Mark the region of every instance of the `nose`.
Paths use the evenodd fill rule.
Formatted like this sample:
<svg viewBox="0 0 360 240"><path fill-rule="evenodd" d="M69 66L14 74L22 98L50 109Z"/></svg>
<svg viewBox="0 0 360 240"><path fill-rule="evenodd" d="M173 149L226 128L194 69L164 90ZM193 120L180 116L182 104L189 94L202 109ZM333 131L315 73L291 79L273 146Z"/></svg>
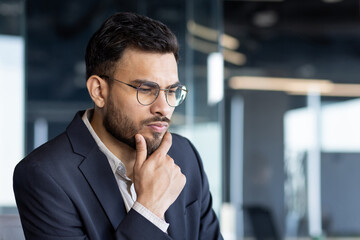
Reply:
<svg viewBox="0 0 360 240"><path fill-rule="evenodd" d="M155 101L151 104L150 109L153 115L159 115L169 117L174 110L174 108L168 105L166 98L166 91L165 91L161 89L159 93L159 95Z"/></svg>

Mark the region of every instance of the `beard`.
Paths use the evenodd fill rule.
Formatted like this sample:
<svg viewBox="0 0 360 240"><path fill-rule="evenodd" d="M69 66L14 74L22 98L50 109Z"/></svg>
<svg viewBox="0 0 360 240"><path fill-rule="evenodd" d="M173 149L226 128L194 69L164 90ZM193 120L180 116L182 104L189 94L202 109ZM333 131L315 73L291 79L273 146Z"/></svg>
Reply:
<svg viewBox="0 0 360 240"><path fill-rule="evenodd" d="M143 127L152 122L156 122L160 121L170 123L169 118L157 116L141 121L138 127L126 114L125 114L115 105L110 94L108 101L108 103L104 117L103 124L105 128L113 137L129 146L134 149L136 149L135 135L140 131ZM147 156L151 155L160 145L163 138L164 133L152 132L152 140L144 136L146 142L147 148Z"/></svg>

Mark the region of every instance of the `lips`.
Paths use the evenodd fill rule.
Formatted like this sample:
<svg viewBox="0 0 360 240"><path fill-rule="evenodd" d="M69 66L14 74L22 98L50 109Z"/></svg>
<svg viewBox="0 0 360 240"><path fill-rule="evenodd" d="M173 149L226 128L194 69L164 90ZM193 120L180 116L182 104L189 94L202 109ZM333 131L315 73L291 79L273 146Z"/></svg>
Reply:
<svg viewBox="0 0 360 240"><path fill-rule="evenodd" d="M168 123L164 122L151 122L153 123L149 123L147 126L153 130L153 131L158 132L162 132L166 131L168 127Z"/></svg>

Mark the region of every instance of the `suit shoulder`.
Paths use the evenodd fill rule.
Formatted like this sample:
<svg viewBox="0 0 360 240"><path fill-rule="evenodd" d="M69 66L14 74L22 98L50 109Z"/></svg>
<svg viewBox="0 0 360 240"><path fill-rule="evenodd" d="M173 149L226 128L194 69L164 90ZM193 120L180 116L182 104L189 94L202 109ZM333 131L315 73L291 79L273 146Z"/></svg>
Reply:
<svg viewBox="0 0 360 240"><path fill-rule="evenodd" d="M45 167L48 165L54 164L58 161L62 161L66 155L70 152L72 153L72 148L67 136L66 133L62 133L53 139L49 141L38 147L32 151L23 159L19 162L17 167L21 167L23 165L30 165L41 166Z"/></svg>
<svg viewBox="0 0 360 240"><path fill-rule="evenodd" d="M49 151L47 150L55 151L64 147L69 141L65 132L62 133L49 141L48 141L31 151L25 158L30 158L37 155L41 154L45 154Z"/></svg>
<svg viewBox="0 0 360 240"><path fill-rule="evenodd" d="M174 145L176 146L177 144L190 146L193 147L193 145L189 139L185 137L175 133L171 133L173 142L173 146Z"/></svg>
<svg viewBox="0 0 360 240"><path fill-rule="evenodd" d="M189 163L193 164L200 161L200 157L198 152L194 145L192 144L190 140L185 137L182 136L174 133L172 133L172 146L169 152L170 156L177 158L184 159L197 159L194 161L187 161L188 165Z"/></svg>

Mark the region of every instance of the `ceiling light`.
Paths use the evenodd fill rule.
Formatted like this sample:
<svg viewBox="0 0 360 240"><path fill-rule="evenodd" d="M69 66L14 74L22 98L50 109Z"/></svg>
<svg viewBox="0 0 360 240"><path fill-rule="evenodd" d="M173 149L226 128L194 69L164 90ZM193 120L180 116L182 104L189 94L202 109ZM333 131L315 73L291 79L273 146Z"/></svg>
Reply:
<svg viewBox="0 0 360 240"><path fill-rule="evenodd" d="M256 13L253 19L253 21L256 26L263 27L270 27L274 25L278 22L278 15L275 11L269 10L265 11L258 12Z"/></svg>
<svg viewBox="0 0 360 240"><path fill-rule="evenodd" d="M255 90L270 91L282 91L292 95L306 95L314 91L314 90L318 92L323 96L351 97L360 97L360 84L338 84L334 83L329 80L317 79L284 78L247 76L236 76L229 79L229 86L233 89Z"/></svg>
<svg viewBox="0 0 360 240"><path fill-rule="evenodd" d="M194 49L203 53L208 54L219 51L218 50L218 45L214 43L211 43L191 36L187 38L187 43ZM223 49L224 60L227 62L240 66L245 64L246 62L246 57L244 54L231 50L227 49Z"/></svg>
<svg viewBox="0 0 360 240"><path fill-rule="evenodd" d="M344 1L342 0L321 0L326 3L331 3L329 4L334 3L338 3Z"/></svg>
<svg viewBox="0 0 360 240"><path fill-rule="evenodd" d="M221 34L221 36L219 39L219 31L212 28L206 27L202 25L198 24L191 20L187 22L187 28L190 33L195 36L211 41L216 42L220 41L220 43L223 47L234 50L238 48L240 44L238 39L229 35L225 34Z"/></svg>

